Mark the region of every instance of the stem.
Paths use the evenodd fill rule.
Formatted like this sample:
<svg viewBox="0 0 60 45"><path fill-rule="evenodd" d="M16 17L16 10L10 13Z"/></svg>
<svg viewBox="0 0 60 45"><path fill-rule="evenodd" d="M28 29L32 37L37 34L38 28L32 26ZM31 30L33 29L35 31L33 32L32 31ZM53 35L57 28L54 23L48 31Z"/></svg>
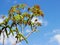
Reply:
<svg viewBox="0 0 60 45"><path fill-rule="evenodd" d="M26 38L28 38L34 31L35 33L34 29L28 34L27 34ZM24 29L23 25L21 25L21 32L23 35L23 29ZM17 40L15 44L15 45L21 41L19 41ZM22 41L24 40L23 38Z"/></svg>
<svg viewBox="0 0 60 45"><path fill-rule="evenodd" d="M35 31L31 31L26 37L27 38ZM13 45L15 45L20 42L21 44L21 42L17 40L15 44ZM23 38L22 41L24 40Z"/></svg>
<svg viewBox="0 0 60 45"><path fill-rule="evenodd" d="M22 24L22 26L22 34L24 29L23 26Z"/></svg>
<svg viewBox="0 0 60 45"><path fill-rule="evenodd" d="M21 32L22 34L23 32L23 25L21 25L21 29L22 27Z"/></svg>
<svg viewBox="0 0 60 45"><path fill-rule="evenodd" d="M18 39L17 39L15 43L12 45L15 45L19 42ZM17 24L15 25L16 27L17 29ZM18 32L15 33L18 34Z"/></svg>
<svg viewBox="0 0 60 45"><path fill-rule="evenodd" d="M3 31L3 45L4 45L4 38L5 40L4 29Z"/></svg>
<svg viewBox="0 0 60 45"><path fill-rule="evenodd" d="M26 37L27 38L35 31L31 31Z"/></svg>

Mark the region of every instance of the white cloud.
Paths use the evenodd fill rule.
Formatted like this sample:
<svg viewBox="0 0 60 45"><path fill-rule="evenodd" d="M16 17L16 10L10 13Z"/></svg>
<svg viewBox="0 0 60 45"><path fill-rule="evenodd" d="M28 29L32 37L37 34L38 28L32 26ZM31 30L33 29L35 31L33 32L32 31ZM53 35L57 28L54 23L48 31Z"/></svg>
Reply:
<svg viewBox="0 0 60 45"><path fill-rule="evenodd" d="M60 45L60 34L58 34L53 37Z"/></svg>
<svg viewBox="0 0 60 45"><path fill-rule="evenodd" d="M8 39L5 33L4 32L5 36L5 40L4 38L5 45L8 45L9 42L11 45L14 45L15 44L17 39L14 37L15 35L14 36L10 35ZM3 44L3 33L1 33L0 39L0 43Z"/></svg>
<svg viewBox="0 0 60 45"><path fill-rule="evenodd" d="M34 23L36 18L37 20L38 18L37 17L33 17L31 21Z"/></svg>
<svg viewBox="0 0 60 45"><path fill-rule="evenodd" d="M15 36L9 35L9 38L7 38L5 31L4 33L5 34L4 43L6 45L7 45L9 44L7 43L11 43L8 45L14 45L15 45L17 39L15 38L16 34L13 35ZM0 40L0 44L3 44L3 32L2 34L1 32ZM2 15L0 15L0 23L1 23L8 17L6 16L3 20ZM19 44L20 43L16 44L19 45Z"/></svg>
<svg viewBox="0 0 60 45"><path fill-rule="evenodd" d="M0 38L0 42L2 45L3 41L3 34L2 32ZM5 35L5 40L4 38L5 45L7 44L7 36ZM5 31L4 33L5 34Z"/></svg>
<svg viewBox="0 0 60 45"><path fill-rule="evenodd" d="M9 36L9 40L13 45L15 43L17 39L13 36L11 35Z"/></svg>
<svg viewBox="0 0 60 45"><path fill-rule="evenodd" d="M3 22L7 17L6 15L3 19L2 17L3 17L1 14L0 19L0 23L4 23Z"/></svg>
<svg viewBox="0 0 60 45"><path fill-rule="evenodd" d="M4 19L0 19L0 23L2 23Z"/></svg>
<svg viewBox="0 0 60 45"><path fill-rule="evenodd" d="M51 43L55 41L57 41L55 42L59 44L57 45L60 45L60 34L58 34L54 35L54 36L50 38L49 43Z"/></svg>
<svg viewBox="0 0 60 45"><path fill-rule="evenodd" d="M46 36L56 34L60 34L60 29L54 29L50 32L48 32L43 35Z"/></svg>
<svg viewBox="0 0 60 45"><path fill-rule="evenodd" d="M60 29L54 29L50 32L48 32L43 35L46 37L50 36L49 39L47 43L47 45L56 45L54 44L60 45ZM52 36L52 37L51 38L51 36Z"/></svg>
<svg viewBox="0 0 60 45"><path fill-rule="evenodd" d="M40 18L40 19L37 17L33 17L31 21L34 23L36 18L38 21L36 22L40 22L45 28L48 24L48 21L46 20L44 20Z"/></svg>
<svg viewBox="0 0 60 45"><path fill-rule="evenodd" d="M37 22L43 23L43 20L38 18L39 17L33 17L31 21L34 23L37 18Z"/></svg>
<svg viewBox="0 0 60 45"><path fill-rule="evenodd" d="M0 22L1 24L4 20L4 18L3 20L0 16Z"/></svg>

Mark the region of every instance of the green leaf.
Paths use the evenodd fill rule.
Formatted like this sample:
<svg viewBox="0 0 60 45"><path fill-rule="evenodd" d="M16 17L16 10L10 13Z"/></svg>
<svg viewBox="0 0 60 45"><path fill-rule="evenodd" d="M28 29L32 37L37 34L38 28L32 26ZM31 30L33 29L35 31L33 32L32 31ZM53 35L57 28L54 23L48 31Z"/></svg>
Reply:
<svg viewBox="0 0 60 45"><path fill-rule="evenodd" d="M16 33L19 33L17 26L16 28Z"/></svg>
<svg viewBox="0 0 60 45"><path fill-rule="evenodd" d="M20 15L13 16L15 17L15 20L19 20L20 19Z"/></svg>
<svg viewBox="0 0 60 45"><path fill-rule="evenodd" d="M36 23L38 24L36 25L41 26L41 23L39 22Z"/></svg>
<svg viewBox="0 0 60 45"><path fill-rule="evenodd" d="M22 22L26 25L27 24L27 20L25 20Z"/></svg>
<svg viewBox="0 0 60 45"><path fill-rule="evenodd" d="M4 20L4 24L7 24L9 21L9 19L7 18Z"/></svg>
<svg viewBox="0 0 60 45"><path fill-rule="evenodd" d="M33 7L38 10L40 10L40 6L38 5L34 5Z"/></svg>
<svg viewBox="0 0 60 45"><path fill-rule="evenodd" d="M15 16L14 17L16 21L18 21L23 19L23 16L22 16L18 14Z"/></svg>
<svg viewBox="0 0 60 45"><path fill-rule="evenodd" d="M20 10L16 10L16 13L20 15L21 15L21 14Z"/></svg>
<svg viewBox="0 0 60 45"><path fill-rule="evenodd" d="M5 29L6 36L8 37L8 31Z"/></svg>
<svg viewBox="0 0 60 45"><path fill-rule="evenodd" d="M29 13L25 12L22 14L23 18L27 17L25 18L30 18L31 15Z"/></svg>
<svg viewBox="0 0 60 45"><path fill-rule="evenodd" d="M23 34L19 33L14 37L16 38L20 41L21 41L23 40L20 38L24 38L22 39L26 41L27 44L29 42L27 41L25 36Z"/></svg>
<svg viewBox="0 0 60 45"><path fill-rule="evenodd" d="M20 10L22 8L23 10L26 6L26 4L20 4L19 6Z"/></svg>
<svg viewBox="0 0 60 45"><path fill-rule="evenodd" d="M25 36L24 35L20 33L19 35L23 37L22 38L26 41L27 44L29 42L27 41Z"/></svg>
<svg viewBox="0 0 60 45"><path fill-rule="evenodd" d="M14 33L12 29L10 29L9 36L11 33L14 37Z"/></svg>

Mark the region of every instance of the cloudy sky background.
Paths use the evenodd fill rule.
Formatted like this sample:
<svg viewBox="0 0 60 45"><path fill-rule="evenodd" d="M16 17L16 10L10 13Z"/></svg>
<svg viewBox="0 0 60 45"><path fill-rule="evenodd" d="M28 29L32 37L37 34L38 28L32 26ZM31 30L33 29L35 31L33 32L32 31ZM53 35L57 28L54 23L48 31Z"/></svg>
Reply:
<svg viewBox="0 0 60 45"><path fill-rule="evenodd" d="M16 45L22 44L21 45L60 45L60 0L0 0L0 17L1 15L6 15L7 16L8 15L8 11L10 9L10 7L17 4L21 4L21 3L24 3L30 6L32 6L36 4L40 5L41 9L43 10L45 17L43 19L40 20L43 24L41 27L38 27L39 28L40 32L37 33L34 33L28 38L28 41L29 43L27 44L24 41L23 42ZM14 39L14 37L12 38L12 36L11 35L9 39L6 39L6 44L5 45L7 45L9 44L12 45L12 43L15 43L13 41L15 41L16 39ZM3 40L1 39L2 38L2 36L0 37L0 45L2 45L2 42L1 42ZM0 22L2 22L2 19L0 19ZM28 28L26 32L30 32L28 31ZM11 39L10 41L9 39ZM14 39L14 40L13 39ZM9 41L8 40L9 40Z"/></svg>

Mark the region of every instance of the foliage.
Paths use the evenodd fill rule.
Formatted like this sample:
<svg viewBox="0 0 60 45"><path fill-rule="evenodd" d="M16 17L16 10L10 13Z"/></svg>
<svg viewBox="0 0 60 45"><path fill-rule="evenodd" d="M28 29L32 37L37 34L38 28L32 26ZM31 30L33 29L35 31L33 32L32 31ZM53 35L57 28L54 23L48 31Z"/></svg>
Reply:
<svg viewBox="0 0 60 45"><path fill-rule="evenodd" d="M44 15L43 15L43 12L41 10L39 6L39 5L35 5L33 7L28 7L26 4L19 4L19 5L15 5L15 6L11 7L11 9L9 10L9 12L8 12L8 18L5 18L4 21L2 23L0 23L0 27L3 27L0 29L0 36L2 32L4 29L5 32L7 37L9 37L10 34L12 34L14 36L14 31L16 34L15 38L17 38L17 40L22 41L24 39L26 41L26 43L28 43L28 41L26 39L28 38L26 36L24 36L23 31L25 31L22 29L20 30L18 29L18 25L23 28L23 27L26 27L27 25L31 27L31 29L33 32L36 31L36 29L38 26L41 26L41 23L40 22L37 22L37 19L35 19L35 21L36 23L33 23L31 20L32 20L33 17L39 17L39 16L42 16L43 17ZM27 9L27 12L21 12L21 10ZM10 21L13 23L9 24L10 23ZM15 27L15 29L12 28ZM25 19L25 18L27 18ZM9 28L7 29L7 28ZM28 8L28 9L27 8ZM32 13L32 14L31 14ZM37 25L37 26L36 25ZM8 32L9 31L9 32Z"/></svg>

